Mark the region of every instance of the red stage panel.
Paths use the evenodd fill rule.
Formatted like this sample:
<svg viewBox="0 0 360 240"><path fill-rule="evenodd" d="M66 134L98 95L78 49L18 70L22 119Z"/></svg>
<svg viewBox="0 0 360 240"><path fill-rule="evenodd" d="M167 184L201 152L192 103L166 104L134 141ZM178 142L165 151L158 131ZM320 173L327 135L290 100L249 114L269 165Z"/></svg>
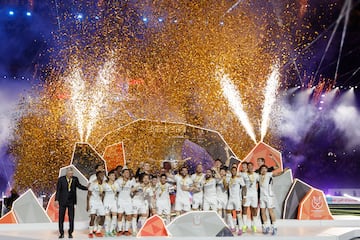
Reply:
<svg viewBox="0 0 360 240"><path fill-rule="evenodd" d="M103 155L104 160L106 161L107 169L109 171L115 168L116 168L117 165L121 165L124 166L125 164L125 160L124 147L122 142L109 146L107 146Z"/></svg>
<svg viewBox="0 0 360 240"><path fill-rule="evenodd" d="M156 236L161 236L165 237L169 236L169 234L162 218L157 215L154 215L148 219L140 230L137 235L137 237Z"/></svg>
<svg viewBox="0 0 360 240"><path fill-rule="evenodd" d="M298 219L303 220L333 220L333 217L330 212L324 193L320 190L313 188L306 194L306 195L300 203L299 206L298 215Z"/></svg>
<svg viewBox="0 0 360 240"><path fill-rule="evenodd" d="M283 166L281 154L280 152L268 145L260 141L242 161L251 162L254 164L254 169L257 169L261 166L258 166L257 161L258 158L264 158L265 160L265 164L269 167L274 166L276 165L273 159L274 158L279 164L279 169L278 169L273 172L279 172L283 170Z"/></svg>
<svg viewBox="0 0 360 240"><path fill-rule="evenodd" d="M54 204L55 200L55 193L54 193L49 200L47 207L46 212L52 221L53 222L58 222L58 220L59 208L56 208ZM68 222L68 216L67 211L66 209L65 217L65 221Z"/></svg>
<svg viewBox="0 0 360 240"><path fill-rule="evenodd" d="M17 223L16 217L15 216L13 212L14 211L11 211L9 212L2 217L0 219L0 224L10 224Z"/></svg>

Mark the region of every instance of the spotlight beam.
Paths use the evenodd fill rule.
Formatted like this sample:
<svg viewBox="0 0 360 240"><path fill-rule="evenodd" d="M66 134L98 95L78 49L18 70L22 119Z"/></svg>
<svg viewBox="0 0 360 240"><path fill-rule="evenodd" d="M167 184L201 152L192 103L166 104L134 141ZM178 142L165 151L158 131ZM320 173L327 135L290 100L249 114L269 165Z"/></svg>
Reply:
<svg viewBox="0 0 360 240"><path fill-rule="evenodd" d="M346 8L346 12L344 21L344 25L342 33L341 41L340 45L338 58L337 61L336 69L334 79L336 80L338 75L338 71L340 63L340 58L341 58L344 41L347 29L347 27L349 20L350 12L351 8L351 4L352 0L348 0L345 2Z"/></svg>
<svg viewBox="0 0 360 240"><path fill-rule="evenodd" d="M341 21L344 17L346 15L345 12L347 12L348 8L350 10L351 8L351 4L350 4L349 8L348 5L349 0L347 0L343 6L340 13L339 17L337 18L335 26L331 34L328 42L325 49L324 54L323 54L319 64L314 75L315 80L320 70L322 64L329 49L334 37L337 30L339 26ZM344 27L343 32L345 29ZM343 47L341 46L340 46L341 48ZM351 0L349 1L351 2ZM344 23L345 25L345 22ZM336 74L337 76L337 73ZM335 79L336 81L336 78Z"/></svg>

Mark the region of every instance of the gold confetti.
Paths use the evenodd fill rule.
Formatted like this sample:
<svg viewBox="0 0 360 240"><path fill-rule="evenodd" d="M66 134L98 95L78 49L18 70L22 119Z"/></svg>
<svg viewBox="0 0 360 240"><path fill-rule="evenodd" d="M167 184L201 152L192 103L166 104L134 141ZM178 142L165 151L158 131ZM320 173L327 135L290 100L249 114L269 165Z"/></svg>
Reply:
<svg viewBox="0 0 360 240"><path fill-rule="evenodd" d="M50 49L54 56L47 71L44 85L33 91L32 99L24 99L19 106L21 113L16 130L16 137L11 146L11 151L17 163L17 169L14 177L15 183L21 191L31 187L37 192L43 191L49 193L54 191L59 168L69 164L75 142L83 140L81 136L88 135L87 142L94 146L108 133L137 119L145 119L188 123L220 132L235 154L242 159L255 145L231 110L222 94L220 83L216 76L216 68L221 67L230 77L241 93L244 107L259 139L262 104L264 100L263 90L275 59L280 59L280 66L289 59L290 42L303 45L302 37L310 37L300 30L294 38L290 35L297 20L295 5L285 6L281 18L263 8L261 14L253 10L251 4L245 1L228 13L225 12L233 5L228 1L140 1L141 3L131 4L126 1L99 1L91 7L92 11L80 21L75 19L69 13L59 17L60 29L56 36L60 50ZM163 140L155 135L144 137L144 146L136 146L136 159L141 160L147 148L152 145L165 146ZM107 87L99 88L96 80L107 62L113 63ZM85 93L75 97L72 85L78 80L83 81ZM137 129L122 133L124 138L131 139L137 136ZM271 132L265 137L265 142L276 146L279 140L273 139ZM85 127L89 122L89 115L96 117L89 129ZM159 151L152 159L159 159L163 152ZM96 115L88 112L96 105ZM74 80L74 73L79 70L79 78ZM95 97L96 91L103 91L100 96ZM80 112L79 107L85 108Z"/></svg>

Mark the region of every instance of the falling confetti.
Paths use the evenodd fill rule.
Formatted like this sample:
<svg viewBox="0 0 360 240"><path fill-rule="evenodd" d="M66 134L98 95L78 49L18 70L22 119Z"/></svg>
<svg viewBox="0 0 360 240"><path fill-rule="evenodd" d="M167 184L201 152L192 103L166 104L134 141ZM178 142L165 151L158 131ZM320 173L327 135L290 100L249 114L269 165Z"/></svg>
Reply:
<svg viewBox="0 0 360 240"><path fill-rule="evenodd" d="M224 138L236 155L242 158L253 148L256 141L264 98L263 90L266 86L266 78L276 56L280 56L279 67L292 58L290 50L304 45L302 39L306 34L293 28L298 20L296 4L278 5L277 11L273 11L265 4L242 1L232 2L224 1L141 1L136 3L125 1L84 1L77 7L89 10L80 18L74 17L72 12L62 3L57 3L59 31L55 35L58 45L50 50L54 56L45 71L46 78L43 84L31 92L31 98L23 99L18 109L22 114L18 117L15 138L10 149L18 166L13 181L22 190L31 187L36 191L53 192L59 168L70 163L74 143L84 140L94 146L108 133L137 119L146 119L187 123L218 131ZM242 110L248 115L248 122L254 123L254 129L240 127L238 117L230 111L231 107L222 94L223 90L213 71L220 65L226 70L228 78L241 94ZM141 161L142 151L146 151L153 145L163 145L162 139L152 136L144 136L143 146L136 146L139 158L135 161ZM276 147L278 143L269 130L265 140ZM128 139L137 135L137 129L132 129L123 134ZM307 36L311 41L316 36ZM160 159L155 155L152 159Z"/></svg>

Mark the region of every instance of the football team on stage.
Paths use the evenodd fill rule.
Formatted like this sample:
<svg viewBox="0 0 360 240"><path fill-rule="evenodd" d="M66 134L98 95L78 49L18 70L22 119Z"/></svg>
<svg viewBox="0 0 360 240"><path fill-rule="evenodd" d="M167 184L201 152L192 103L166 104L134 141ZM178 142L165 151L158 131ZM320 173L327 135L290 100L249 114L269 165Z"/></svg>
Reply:
<svg viewBox="0 0 360 240"><path fill-rule="evenodd" d="M105 236L136 236L137 232L144 224L147 218L155 214L161 216L167 225L172 218L190 211L217 211L228 225L234 235L241 235L248 231L257 232L256 226L260 224L257 216L259 208L260 218L262 225L262 233L275 235L277 231L275 213L275 200L272 185L274 176L281 175L282 171L273 172L280 167L278 161L270 155L275 165L274 167L266 167L264 158L258 158L257 163L259 167L256 171L252 162L241 162L239 167L236 163L228 167L224 166L221 160L217 159L213 168L204 171L202 164L197 165L194 173L190 176L188 167L184 165L179 168L177 172L163 166L156 174L151 174L150 163L141 163L135 174L130 168L119 166L105 175L105 169L103 165L96 165L96 173L89 178L87 201L86 208L90 215L89 232L89 239L95 236L102 237L105 230Z"/></svg>

